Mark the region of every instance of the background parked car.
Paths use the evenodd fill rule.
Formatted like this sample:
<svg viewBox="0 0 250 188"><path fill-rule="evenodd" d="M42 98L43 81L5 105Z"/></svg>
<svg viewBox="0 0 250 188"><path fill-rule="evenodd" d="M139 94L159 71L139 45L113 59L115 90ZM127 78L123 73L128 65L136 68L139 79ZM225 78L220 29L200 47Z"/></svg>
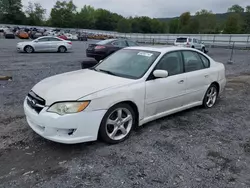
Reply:
<svg viewBox="0 0 250 188"><path fill-rule="evenodd" d="M10 30L5 30L4 35L6 39L15 39L15 37L14 33Z"/></svg>
<svg viewBox="0 0 250 188"><path fill-rule="evenodd" d="M87 57L91 57L94 58L98 61L99 61L105 58L111 54L125 47L134 46L138 46L138 44L137 43L130 40L124 39L106 39L108 40L101 41L95 44L89 44L88 48L86 49L86 53Z"/></svg>
<svg viewBox="0 0 250 188"><path fill-rule="evenodd" d="M47 37L41 37L35 40L28 42L21 42L17 44L17 50L20 52L32 53L35 52L59 52L63 53L72 49L72 42L70 41L64 40L57 37L51 37L45 36Z"/></svg>
<svg viewBox="0 0 250 188"><path fill-rule="evenodd" d="M86 33L79 33L78 36L78 40L83 41L87 41L88 39L88 37Z"/></svg>
<svg viewBox="0 0 250 188"><path fill-rule="evenodd" d="M204 44L204 43L199 40L195 38L187 37L180 37L176 38L176 39L174 43L175 46L179 46L188 47L194 48L202 51L205 53L207 53L208 52Z"/></svg>
<svg viewBox="0 0 250 188"><path fill-rule="evenodd" d="M29 34L27 32L23 31L19 31L18 30L17 35L20 39L29 39Z"/></svg>

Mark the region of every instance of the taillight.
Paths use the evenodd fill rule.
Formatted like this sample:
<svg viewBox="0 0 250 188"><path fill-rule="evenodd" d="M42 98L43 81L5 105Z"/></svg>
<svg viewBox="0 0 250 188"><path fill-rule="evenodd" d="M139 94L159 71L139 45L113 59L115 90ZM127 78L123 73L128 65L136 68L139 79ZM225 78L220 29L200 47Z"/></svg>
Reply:
<svg viewBox="0 0 250 188"><path fill-rule="evenodd" d="M96 46L95 49L104 49L106 47L104 46Z"/></svg>
<svg viewBox="0 0 250 188"><path fill-rule="evenodd" d="M188 41L186 45L189 46L190 46L189 42Z"/></svg>
<svg viewBox="0 0 250 188"><path fill-rule="evenodd" d="M72 42L68 42L68 44L72 45Z"/></svg>

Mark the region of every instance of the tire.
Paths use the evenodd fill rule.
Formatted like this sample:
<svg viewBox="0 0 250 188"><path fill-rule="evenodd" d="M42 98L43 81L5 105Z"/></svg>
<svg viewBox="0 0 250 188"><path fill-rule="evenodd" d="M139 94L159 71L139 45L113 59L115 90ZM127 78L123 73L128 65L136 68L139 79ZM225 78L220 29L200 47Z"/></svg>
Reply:
<svg viewBox="0 0 250 188"><path fill-rule="evenodd" d="M25 45L24 51L27 53L33 53L34 52L34 48L32 46L28 45L26 47Z"/></svg>
<svg viewBox="0 0 250 188"><path fill-rule="evenodd" d="M206 51L205 46L204 48L203 46L201 51L204 53L206 53Z"/></svg>
<svg viewBox="0 0 250 188"><path fill-rule="evenodd" d="M203 102L203 106L206 108L212 108L215 104L217 100L218 96L218 87L214 84L212 84L208 89L204 97Z"/></svg>
<svg viewBox="0 0 250 188"><path fill-rule="evenodd" d="M67 49L65 46L61 46L58 48L58 52L60 53L64 53L68 50Z"/></svg>
<svg viewBox="0 0 250 188"><path fill-rule="evenodd" d="M112 107L107 111L102 120L99 131L99 135L101 139L105 142L109 144L116 144L122 142L128 138L132 131L135 126L136 120L136 116L134 111L131 107L131 106L125 103L121 103ZM108 125L108 121L110 122Z"/></svg>
<svg viewBox="0 0 250 188"><path fill-rule="evenodd" d="M192 48L195 48L193 45Z"/></svg>

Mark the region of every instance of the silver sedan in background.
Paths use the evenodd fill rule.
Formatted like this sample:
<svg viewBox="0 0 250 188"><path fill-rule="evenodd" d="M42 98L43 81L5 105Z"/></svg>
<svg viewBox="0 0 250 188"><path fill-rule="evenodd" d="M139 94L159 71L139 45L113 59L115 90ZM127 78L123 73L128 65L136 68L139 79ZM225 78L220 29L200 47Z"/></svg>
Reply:
<svg viewBox="0 0 250 188"><path fill-rule="evenodd" d="M17 44L17 51L20 52L32 53L35 52L59 52L63 53L71 50L72 48L72 42L67 40L63 40L63 39L57 37L45 36L46 37L41 37L36 39L32 41L25 42L21 42Z"/></svg>

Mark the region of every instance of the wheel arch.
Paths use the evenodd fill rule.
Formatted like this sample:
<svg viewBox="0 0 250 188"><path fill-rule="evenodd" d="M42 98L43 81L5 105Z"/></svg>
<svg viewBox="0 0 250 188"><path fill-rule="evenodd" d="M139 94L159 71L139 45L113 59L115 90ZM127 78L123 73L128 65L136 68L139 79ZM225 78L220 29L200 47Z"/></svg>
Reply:
<svg viewBox="0 0 250 188"><path fill-rule="evenodd" d="M133 101L129 100L123 100L125 101L121 101L116 103L109 108L113 108L111 107L121 104L127 104L133 109L136 116L136 125L139 125L139 110L137 106Z"/></svg>
<svg viewBox="0 0 250 188"><path fill-rule="evenodd" d="M220 90L220 86L218 82L217 81L213 81L215 82L212 82L210 86L213 85L215 85L217 87L217 91L219 94Z"/></svg>

